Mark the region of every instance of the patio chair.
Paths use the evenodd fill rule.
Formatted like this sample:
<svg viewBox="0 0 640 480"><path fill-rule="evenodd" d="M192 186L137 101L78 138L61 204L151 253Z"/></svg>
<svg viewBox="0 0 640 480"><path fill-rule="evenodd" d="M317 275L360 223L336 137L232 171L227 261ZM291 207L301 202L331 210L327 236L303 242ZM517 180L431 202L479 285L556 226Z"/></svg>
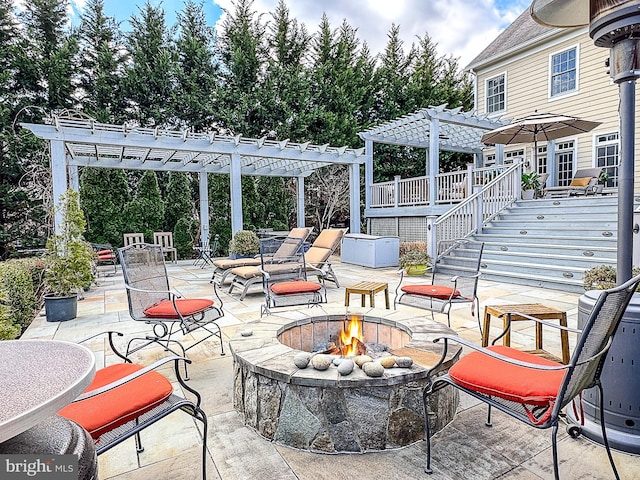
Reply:
<svg viewBox="0 0 640 480"><path fill-rule="evenodd" d="M313 282L307 281L307 266L305 262L305 255L303 246L298 240L287 237L283 239L273 238L261 240L260 245L261 266L258 267L261 274L265 302L261 307L261 316L270 314L270 309L284 306L303 305L311 306L326 302L326 290L323 277L320 275L320 282ZM285 256L279 252L291 252Z"/></svg>
<svg viewBox="0 0 640 480"><path fill-rule="evenodd" d="M484 242L471 242L465 238L439 243L438 251L443 252L436 263L424 273L430 277L430 283L405 283L406 271L402 268L400 281L396 289L394 301L394 310L400 303L428 310L432 313L442 313L447 315L447 323L450 327L450 311L453 304L462 303L470 303L472 317L479 308L479 300L477 296L477 288L480 272L479 273ZM442 259L447 258L446 262Z"/></svg>
<svg viewBox="0 0 640 480"><path fill-rule="evenodd" d="M215 285L213 289L216 301L206 298L182 298L170 288L161 245L135 244L118 250L126 288L130 316L137 321L142 321L151 325L153 334L140 338L134 338L129 341L126 354L128 355L149 345L157 344L177 355L185 356L187 351L213 336L220 340L221 354L225 355L220 326L215 322L224 315L223 306ZM199 330L207 333L186 349L181 342L171 337L180 330L184 335ZM142 344L132 348L132 344L141 340ZM179 353L174 350L174 346L179 349Z"/></svg>
<svg viewBox="0 0 640 480"><path fill-rule="evenodd" d="M331 264L331 257L340 245L344 236L347 232L349 228L328 228L323 230L314 241L305 253L305 258L307 266L307 273L311 275L322 277L324 281L331 281L340 289L340 285L338 279L333 270Z"/></svg>
<svg viewBox="0 0 640 480"><path fill-rule="evenodd" d="M98 370L92 382L82 395L57 413L79 424L89 433L95 442L96 454L99 455L135 435L136 452L144 451L140 436L141 431L175 411L181 410L202 423L202 478L206 479L207 435L207 417L201 406L201 395L186 383L180 372L179 363L191 361L183 357L166 357L146 367L134 363L117 349L113 341L113 335L123 336L117 332L108 332L108 340L112 351L125 362L111 365ZM184 392L196 396L194 401L175 393L170 379L156 370L169 362L173 362L175 378Z"/></svg>
<svg viewBox="0 0 640 480"><path fill-rule="evenodd" d="M127 234L123 234L123 241L124 247L126 247L133 244L144 244L145 242L143 233L125 233Z"/></svg>
<svg viewBox="0 0 640 480"><path fill-rule="evenodd" d="M201 261L201 268L204 268L208 265L213 263L213 258L219 246L219 235L215 234L213 243L211 244L208 237L203 241L198 242L197 246L193 247L197 255L193 263L194 266L197 266Z"/></svg>
<svg viewBox="0 0 640 480"><path fill-rule="evenodd" d="M600 405L605 405L605 399L600 377L615 332L640 280L639 275L622 285L602 292L592 309L582 331L575 330L528 316L532 320L546 326L580 333L576 347L567 365L545 359L538 356L501 345L493 345L485 349L454 335L443 335L433 341L444 341L442 358L428 373L429 380L423 394L425 409L425 438L427 442L427 459L425 471L431 473L431 447L428 400L431 394L446 386L451 385L488 404L487 426L491 426L491 408L494 407L529 426L541 429L552 428L553 471L555 479L559 480L557 433L561 410L573 401L579 401L581 392L586 388L597 387ZM434 378L430 376L445 359L449 342L455 342L474 350L460 359L446 374ZM600 419L603 441L615 478L619 479L607 438L604 417L604 410L600 408ZM511 327L509 321L505 332Z"/></svg>
<svg viewBox="0 0 640 480"><path fill-rule="evenodd" d="M231 275L234 268L251 266L256 267L261 265L260 255L250 258L246 258L230 259L226 258L213 260L214 270L212 277L212 283L215 283L220 286L225 283L226 279ZM313 227L296 227L291 230L286 237L299 239L303 242L305 242L313 230Z"/></svg>
<svg viewBox="0 0 640 480"><path fill-rule="evenodd" d="M177 263L177 249L173 245L173 239L172 232L154 232L154 244L161 245L162 249L164 255L170 255L172 259L173 263Z"/></svg>
<svg viewBox="0 0 640 480"><path fill-rule="evenodd" d="M113 248L110 244L98 244L92 243L91 245L96 255L95 263L96 269L98 273L100 272L99 267L106 266L113 267L113 273L111 273L111 268L105 271L105 276L111 276L117 274L117 257Z"/></svg>
<svg viewBox="0 0 640 480"><path fill-rule="evenodd" d="M601 167L577 170L572 180L568 186L559 186L544 188L544 194L545 198L567 197L577 195L594 195L597 191L598 179L602 171Z"/></svg>

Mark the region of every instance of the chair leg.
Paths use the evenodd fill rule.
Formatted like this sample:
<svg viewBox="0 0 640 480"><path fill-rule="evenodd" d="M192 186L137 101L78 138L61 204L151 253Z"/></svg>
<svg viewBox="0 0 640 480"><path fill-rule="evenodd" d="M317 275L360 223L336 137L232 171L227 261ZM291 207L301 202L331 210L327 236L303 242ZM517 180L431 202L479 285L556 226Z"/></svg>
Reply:
<svg viewBox="0 0 640 480"><path fill-rule="evenodd" d="M603 442L616 480L620 480L620 478L616 467L614 461L608 440L606 433L604 418L604 407L603 409L604 401L603 388L601 382L598 380L597 385L599 393L600 403L600 421L602 433Z"/></svg>
<svg viewBox="0 0 640 480"><path fill-rule="evenodd" d="M491 405L488 405L487 414L487 419L485 423L485 424L487 427L491 427L492 426L491 417Z"/></svg>
<svg viewBox="0 0 640 480"><path fill-rule="evenodd" d="M431 467L431 438L429 417L428 406L429 386L427 386L423 392L424 417L425 425L426 454L427 459L426 460L425 472L428 474L432 474L433 470Z"/></svg>
<svg viewBox="0 0 640 480"><path fill-rule="evenodd" d="M557 420L552 429L552 449L553 459L554 479L559 480L558 454L557 443L557 435L558 425Z"/></svg>

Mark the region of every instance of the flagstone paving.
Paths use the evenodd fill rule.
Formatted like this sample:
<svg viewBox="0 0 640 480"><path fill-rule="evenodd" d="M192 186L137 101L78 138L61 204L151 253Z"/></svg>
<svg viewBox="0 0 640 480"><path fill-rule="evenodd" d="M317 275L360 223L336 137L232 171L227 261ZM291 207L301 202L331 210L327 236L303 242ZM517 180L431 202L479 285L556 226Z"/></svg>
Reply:
<svg viewBox="0 0 640 480"><path fill-rule="evenodd" d="M288 479L311 480L354 478L361 480L378 479L514 479L535 480L552 478L551 431L530 429L497 411L494 415L492 428L484 425L485 407L469 397L462 397L456 418L433 438L433 476L424 474L425 442L421 441L400 449L360 454L316 454L271 443L246 426L232 404L233 366L231 353L221 357L219 343L212 339L188 352L193 362L189 367L190 385L200 391L209 421L207 468L209 480L273 480ZM99 478L103 480L184 479L200 478L201 433L193 418L177 412L141 432L144 452L137 454L132 438L99 457ZM120 268L113 277L101 276L79 303L77 318L68 322L47 323L44 316L38 316L23 337L78 341L95 333L112 329L124 333L124 339L148 332L148 326L129 317L126 296ZM478 292L482 311L485 304L541 303L567 311L569 327L576 327L579 295L569 293L481 280ZM582 437L571 439L561 427L559 431L560 474L563 479L610 479L612 475L604 448ZM229 339L238 338L241 330L259 327L262 296L257 286L242 302L221 290L220 295L224 303L225 316L220 322L227 352ZM334 267L342 287L328 283L328 301L331 308L344 304L344 287L365 280L388 282L392 299L399 277L395 268L374 269L341 263L336 257ZM211 296L210 271L193 266L189 260L167 265L173 289L186 296ZM477 343L481 342L477 315L472 317L468 305L462 304L452 309L451 326L460 336ZM613 452L622 479L640 478L640 457L625 453ZM535 348L535 330L525 322L516 322L511 338L513 347ZM98 367L117 361L104 347L104 342L94 341L89 344L96 354ZM160 349L146 348L135 354L134 360L147 364L164 354ZM545 335L545 350L560 355L560 336L548 331ZM291 307L278 314L296 318L296 311L304 307ZM367 313L385 315L384 309L356 309ZM415 315L418 310L400 305L397 310ZM498 322L493 321L492 336L499 331ZM436 320L446 321L445 315L436 315ZM313 307L322 316L323 308ZM576 338L570 338L572 348Z"/></svg>

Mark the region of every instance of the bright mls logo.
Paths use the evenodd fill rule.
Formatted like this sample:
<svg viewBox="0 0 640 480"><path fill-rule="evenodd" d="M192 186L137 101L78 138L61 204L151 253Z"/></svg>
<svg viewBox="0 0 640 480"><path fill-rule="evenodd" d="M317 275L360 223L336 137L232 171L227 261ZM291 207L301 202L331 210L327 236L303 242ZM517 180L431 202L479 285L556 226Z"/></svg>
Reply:
<svg viewBox="0 0 640 480"><path fill-rule="evenodd" d="M74 455L40 455L32 454L30 455L0 455L0 478L4 480L40 479L55 480L77 480L78 472L78 458Z"/></svg>

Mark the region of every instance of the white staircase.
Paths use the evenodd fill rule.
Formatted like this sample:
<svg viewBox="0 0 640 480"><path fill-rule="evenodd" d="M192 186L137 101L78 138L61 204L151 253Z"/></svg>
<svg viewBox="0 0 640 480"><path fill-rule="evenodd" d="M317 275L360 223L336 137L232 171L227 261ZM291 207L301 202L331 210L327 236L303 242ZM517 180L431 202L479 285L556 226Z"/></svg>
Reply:
<svg viewBox="0 0 640 480"><path fill-rule="evenodd" d="M517 202L472 239L485 242L481 265L482 278L500 281L575 292L583 292L583 271L598 265L616 265L617 238L617 195L550 199L541 199Z"/></svg>

